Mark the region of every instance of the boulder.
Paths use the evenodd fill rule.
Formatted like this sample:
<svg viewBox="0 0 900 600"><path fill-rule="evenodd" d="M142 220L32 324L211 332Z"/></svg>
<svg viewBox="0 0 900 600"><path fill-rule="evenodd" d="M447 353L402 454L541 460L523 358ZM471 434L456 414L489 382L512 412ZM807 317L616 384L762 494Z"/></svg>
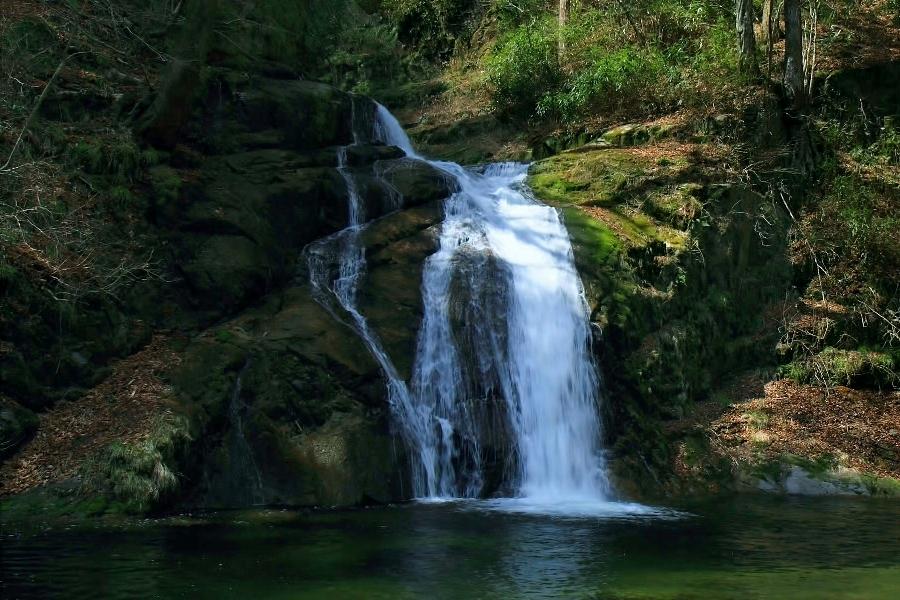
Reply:
<svg viewBox="0 0 900 600"><path fill-rule="evenodd" d="M395 146L388 146L376 144L357 144L347 147L347 162L349 166L359 166L370 165L376 161L385 160L390 160L403 158L405 154L403 150Z"/></svg>
<svg viewBox="0 0 900 600"><path fill-rule="evenodd" d="M376 165L376 172L396 190L403 199L402 206L407 207L420 205L432 201L445 199L457 191L458 187L457 181L447 173L426 162L416 159L404 158L399 160L383 161Z"/></svg>

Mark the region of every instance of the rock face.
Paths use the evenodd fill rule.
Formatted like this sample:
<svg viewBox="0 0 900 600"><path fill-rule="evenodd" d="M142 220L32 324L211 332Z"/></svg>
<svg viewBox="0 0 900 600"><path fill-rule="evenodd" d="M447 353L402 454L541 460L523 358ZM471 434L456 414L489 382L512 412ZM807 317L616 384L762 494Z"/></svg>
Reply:
<svg viewBox="0 0 900 600"><path fill-rule="evenodd" d="M313 297L301 251L308 243L343 230L349 223L347 179L337 170L339 149L362 137L375 110L374 102L317 83L267 79L244 80L223 72L208 81L205 93L197 93L190 121L170 123L194 150L173 148L171 166L156 167L152 216L167 233L192 306L206 321L224 321L190 342L172 382L190 419L196 447L185 465L187 503L207 507L245 506L254 504L345 505L403 499L404 452L391 435L381 372L338 306L322 307ZM455 181L425 162L407 158L401 150L374 142L357 143L346 149L347 171L360 193L363 214L370 223L360 234L368 265L358 293L360 309L401 371L409 374L421 312L420 281L423 260L436 250L435 228L442 218L442 201L455 190ZM163 122L145 128L151 141L167 139Z"/></svg>
<svg viewBox="0 0 900 600"><path fill-rule="evenodd" d="M768 348L774 348L773 330L765 327L765 311L781 299L791 279L791 269L784 257L788 226L785 216L778 213L766 199L743 186L725 182L697 147L664 142L637 148L635 138L613 139L620 147L589 144L534 164L528 181L540 198L561 208L573 242L576 263L584 282L598 341L597 353L605 376L608 431L614 436L615 465L623 488L635 493L659 494L673 475L669 469L672 447L661 424L682 418L694 401L705 398L724 375L761 364Z"/></svg>
<svg viewBox="0 0 900 600"><path fill-rule="evenodd" d="M346 182L336 169L338 148L354 141L354 127L364 130L376 107L371 100L351 96L326 85L311 82L258 78L244 81L227 72L211 77L187 124L171 123L194 148L203 149L201 154L176 149L173 158L180 168L157 169L157 193L151 210L158 225L170 233L170 242L175 248L178 266L196 307L209 313L211 319L244 307L266 293L286 283L293 275L299 250L308 243L343 229L349 221ZM402 150L373 143L362 143L347 149L348 163L362 191L366 219L374 219L396 210L449 196L453 182L425 162L403 158Z"/></svg>
<svg viewBox="0 0 900 600"><path fill-rule="evenodd" d="M263 305L246 312L190 343L175 383L203 436L201 456L208 458L194 467L194 479L199 482L190 502L204 506L235 506L255 504L342 505L403 500L404 449L396 445L390 431L384 384L378 367L355 332L314 300L309 286L302 277L281 291L269 296ZM389 215L366 229L363 241L370 258L361 307L397 364L409 370L421 311L419 293L422 261L435 250L436 228L441 216L439 202Z"/></svg>

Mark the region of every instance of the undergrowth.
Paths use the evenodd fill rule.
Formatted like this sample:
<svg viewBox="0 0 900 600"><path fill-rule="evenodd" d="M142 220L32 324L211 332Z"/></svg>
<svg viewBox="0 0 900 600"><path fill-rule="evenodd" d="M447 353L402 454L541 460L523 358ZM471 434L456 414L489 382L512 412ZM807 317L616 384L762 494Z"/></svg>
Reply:
<svg viewBox="0 0 900 600"><path fill-rule="evenodd" d="M148 439L131 443L113 442L86 463L81 470L83 492L90 494L100 494L112 501L122 504L127 512L143 513L162 505L179 488L179 475L174 469L180 454L190 440L187 421L183 419L173 419L159 423Z"/></svg>

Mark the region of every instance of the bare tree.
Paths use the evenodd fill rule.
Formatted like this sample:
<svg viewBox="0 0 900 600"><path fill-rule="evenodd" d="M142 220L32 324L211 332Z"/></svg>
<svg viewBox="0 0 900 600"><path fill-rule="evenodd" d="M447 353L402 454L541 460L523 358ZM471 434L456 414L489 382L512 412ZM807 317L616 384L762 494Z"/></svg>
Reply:
<svg viewBox="0 0 900 600"><path fill-rule="evenodd" d="M803 41L804 45L803 49L804 65L804 86L807 97L811 97L813 91L815 71L817 62L817 39L818 17L819 0L809 0L807 9L807 20L804 28Z"/></svg>
<svg viewBox="0 0 900 600"><path fill-rule="evenodd" d="M738 38L740 71L745 75L756 78L759 74L759 67L756 54L756 39L754 29L755 16L752 0L735 0L736 10L736 27Z"/></svg>
<svg viewBox="0 0 900 600"><path fill-rule="evenodd" d="M785 0L784 11L785 51L784 76L783 81L786 93L796 108L806 101L805 100L803 38L803 29L801 19L801 5L800 0Z"/></svg>

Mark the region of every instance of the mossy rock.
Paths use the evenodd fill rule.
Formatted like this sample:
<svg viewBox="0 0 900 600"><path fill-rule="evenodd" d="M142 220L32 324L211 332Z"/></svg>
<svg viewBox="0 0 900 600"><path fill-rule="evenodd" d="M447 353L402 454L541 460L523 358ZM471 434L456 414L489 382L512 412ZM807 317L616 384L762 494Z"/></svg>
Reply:
<svg viewBox="0 0 900 600"><path fill-rule="evenodd" d="M601 139L612 145L622 147L642 145L650 141L652 136L649 128L643 125L637 124L625 124L611 129L602 134Z"/></svg>
<svg viewBox="0 0 900 600"><path fill-rule="evenodd" d="M533 164L527 181L538 198L559 208L572 241L575 261L583 282L599 342L595 345L608 391L605 417L621 479L632 479L637 489L659 493L672 482L671 457L676 450L665 437L663 423L684 417L694 401L705 399L718 379L730 371L774 359L772 333L760 334L764 307L781 299L791 280L790 267L784 259L789 221L765 198L741 185L719 183L725 176L704 165L702 157L671 144L619 147L588 144ZM719 460L698 461L695 467L709 486L721 490L730 486L728 465ZM759 236L759 223L768 223L765 241Z"/></svg>
<svg viewBox="0 0 900 600"><path fill-rule="evenodd" d="M272 282L271 263L261 248L251 240L239 235L215 235L211 236L183 236L182 240L188 255L180 267L188 285L197 297L203 299L204 303L218 303L225 310L232 310L263 294Z"/></svg>
<svg viewBox="0 0 900 600"><path fill-rule="evenodd" d="M183 130L192 112L195 98L200 94L204 84L204 72L202 63L194 60L172 59L162 76L162 83L145 113L139 119L136 127L137 133L153 145L162 148L173 148L180 138Z"/></svg>
<svg viewBox="0 0 900 600"><path fill-rule="evenodd" d="M787 454L783 454L767 461L753 465L741 465L744 469L737 474L739 489L748 487L770 493L807 496L867 496L900 497L900 480L888 477L881 477L842 466L832 457L828 455L811 458Z"/></svg>

